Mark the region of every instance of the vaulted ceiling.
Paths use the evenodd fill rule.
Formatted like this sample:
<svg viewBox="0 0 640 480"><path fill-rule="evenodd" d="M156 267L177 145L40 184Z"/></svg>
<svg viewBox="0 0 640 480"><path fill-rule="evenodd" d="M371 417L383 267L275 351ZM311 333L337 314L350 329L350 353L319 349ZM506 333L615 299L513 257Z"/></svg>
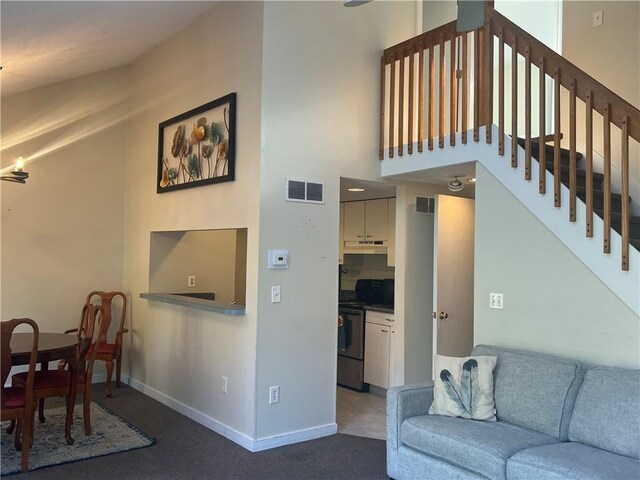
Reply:
<svg viewBox="0 0 640 480"><path fill-rule="evenodd" d="M3 96L69 79L129 64L192 21L214 4L210 1L0 1L0 37L1 41L0 62L3 68L0 72L0 89Z"/></svg>

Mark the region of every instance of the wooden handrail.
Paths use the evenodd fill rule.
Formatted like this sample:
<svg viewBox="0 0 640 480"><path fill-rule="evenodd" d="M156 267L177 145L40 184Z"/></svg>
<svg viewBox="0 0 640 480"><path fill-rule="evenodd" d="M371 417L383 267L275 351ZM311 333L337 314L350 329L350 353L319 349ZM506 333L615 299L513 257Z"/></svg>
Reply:
<svg viewBox="0 0 640 480"><path fill-rule="evenodd" d="M565 58L538 40L523 29L493 9L489 14L489 22L492 33L502 28L505 43L511 44L516 37L518 40L517 45L518 53L524 56L527 45L530 49L530 54L533 59L545 58L547 72L553 72L559 69L562 73L561 80L561 85L570 91L572 79L577 81L576 97L587 102L587 94L593 91L593 109L604 116L605 105L610 104L611 123L622 129L624 117L629 116L629 123L627 127L629 136L640 142L640 111L632 105Z"/></svg>

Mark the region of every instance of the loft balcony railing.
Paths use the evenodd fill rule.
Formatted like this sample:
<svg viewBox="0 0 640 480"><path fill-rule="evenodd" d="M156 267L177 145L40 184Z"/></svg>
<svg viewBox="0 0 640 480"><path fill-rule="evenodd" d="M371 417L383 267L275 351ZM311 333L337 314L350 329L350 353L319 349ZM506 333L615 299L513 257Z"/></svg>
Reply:
<svg viewBox="0 0 640 480"><path fill-rule="evenodd" d="M454 21L384 50L381 61L380 117L379 159L401 156L417 151L432 150L437 139L438 148L444 148L447 138L450 146L456 146L456 133L460 131L460 141L466 145L468 132L472 130L474 142L480 142L480 127L486 126L484 142L492 144L492 125L497 122L498 134L496 149L499 155L505 155L505 141L510 143L510 162L515 169L518 165L518 131L523 131L524 161L524 180L531 180L532 158L537 153L539 173L539 193L546 194L547 142L553 142L553 189L554 206L561 206L561 149L563 121L568 133L569 167L569 221L576 222L577 182L577 122L579 109L584 128L581 135L584 145L586 224L586 237L593 237L594 194L593 175L595 141L603 153L603 205L600 213L604 223L603 253L610 253L612 222L612 150L617 155L616 164L620 170L620 184L616 186L622 197L620 214L615 213L622 239L621 270L629 270L630 220L629 203L630 151L640 152L640 111L632 105L495 10L492 2L485 2L485 25L471 32L458 32ZM612 138L620 138L618 148L612 148ZM553 133L545 135L550 124ZM524 96L524 107L518 105Z"/></svg>

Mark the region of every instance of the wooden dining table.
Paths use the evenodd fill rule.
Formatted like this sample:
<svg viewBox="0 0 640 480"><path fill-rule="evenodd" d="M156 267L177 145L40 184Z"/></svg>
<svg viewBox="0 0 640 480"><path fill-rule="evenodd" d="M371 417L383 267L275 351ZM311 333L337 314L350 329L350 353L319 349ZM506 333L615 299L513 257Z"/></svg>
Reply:
<svg viewBox="0 0 640 480"><path fill-rule="evenodd" d="M71 429L77 389L78 365L76 354L79 343L77 335L57 333L39 333L37 362L41 364L41 370L48 370L49 361L66 360L69 367L71 377L69 395L67 399L67 408L65 426L65 438L68 444L72 445L74 441L71 435ZM10 339L12 366L29 364L33 340L33 333L14 333Z"/></svg>

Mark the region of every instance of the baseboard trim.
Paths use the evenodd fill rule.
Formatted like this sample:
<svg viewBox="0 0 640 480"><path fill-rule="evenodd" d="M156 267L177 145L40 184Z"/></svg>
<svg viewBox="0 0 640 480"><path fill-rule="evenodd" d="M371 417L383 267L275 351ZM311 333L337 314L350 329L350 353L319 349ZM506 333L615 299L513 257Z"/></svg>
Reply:
<svg viewBox="0 0 640 480"><path fill-rule="evenodd" d="M250 437L179 401L141 382L123 375L122 381L137 390L167 406L252 452L257 452L291 444L319 438L337 433L337 422L321 426L255 440ZM95 376L94 380L100 377Z"/></svg>
<svg viewBox="0 0 640 480"><path fill-rule="evenodd" d="M285 434L259 439L254 441L253 452L257 452L273 448L315 439L335 434L337 433L337 422L325 425L287 433Z"/></svg>
<svg viewBox="0 0 640 480"><path fill-rule="evenodd" d="M254 440L250 437L224 424L165 394L134 379L129 378L129 385L133 388L141 392L206 427L250 451L253 451Z"/></svg>

